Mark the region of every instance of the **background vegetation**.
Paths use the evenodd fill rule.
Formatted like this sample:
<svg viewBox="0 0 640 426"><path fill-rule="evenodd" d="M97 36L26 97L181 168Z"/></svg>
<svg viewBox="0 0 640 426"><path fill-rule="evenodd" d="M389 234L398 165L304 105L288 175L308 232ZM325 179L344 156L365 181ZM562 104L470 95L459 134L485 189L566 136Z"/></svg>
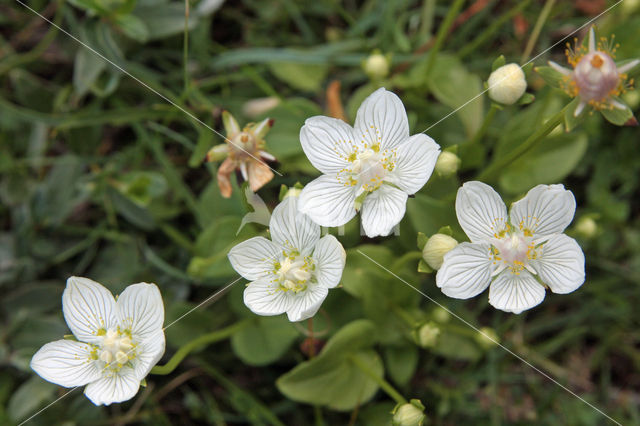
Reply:
<svg viewBox="0 0 640 426"><path fill-rule="evenodd" d="M227 108L243 123L270 116L276 121L266 140L281 174L259 192L270 208L277 204L280 186L308 182L318 174L302 153L297 135L305 117L335 113L339 102L326 102L329 83L337 80L346 116L353 121L358 104L379 85L395 91L406 104L413 134L424 130L445 148L456 145L463 164L458 177L434 177L410 202L398 236L371 240L361 237L356 218L339 238L349 251L342 289L331 291L315 321L312 342L306 324L289 324L285 317L259 318L242 305L243 280L167 329L167 360L178 348L197 337L248 319L226 339L189 354L172 375L151 375L135 400L109 407L94 407L78 389L29 422L34 425L65 424L389 424L395 402L347 358L356 355L407 398L421 399L431 424L605 424L606 418L477 333L356 252L361 250L473 324L493 329L503 344L624 424L640 423L640 298L640 156L637 127L613 127L598 114L589 115L569 134L558 127L533 150L483 179L495 186L510 203L536 184L564 182L579 202L575 220L594 218L598 229L570 228L587 255L587 282L571 295L548 295L542 305L517 316L490 308L485 294L467 302L447 298L436 288L433 274L418 273L418 231L430 235L448 224L459 241L465 238L455 220L452 197L456 189L518 146L570 100L531 71L527 76L534 103L494 110L484 95L442 121L451 111L481 92L497 56L524 64L615 2L594 0L536 1L290 0L192 1L186 40L184 2L165 0L34 0L27 4L71 34L66 35L14 0L0 5L0 424L18 423L67 392L35 375L27 364L39 346L69 333L61 314L61 294L67 277L81 274L103 283L115 293L134 281L156 282L163 291L167 325L237 278L225 257L230 247L252 235L266 234L266 227L250 223L235 235L248 208L237 185L231 199L221 199L215 179L216 164L203 163L206 151L223 140L206 126L222 131L220 112ZM616 34L619 59L640 57L640 2L626 0L597 21L602 35ZM390 57L393 67L385 79L370 79L361 64L375 48ZM441 330L435 346L423 349L416 343L416 329L429 320ZM550 58L563 63L564 42L533 61L542 66ZM277 107L256 112L254 99L277 98ZM308 358L332 337L333 350L309 362ZM118 70L69 36L74 36L122 68ZM640 91L627 92L625 99L637 112ZM192 117L168 103L167 99L192 113Z"/></svg>

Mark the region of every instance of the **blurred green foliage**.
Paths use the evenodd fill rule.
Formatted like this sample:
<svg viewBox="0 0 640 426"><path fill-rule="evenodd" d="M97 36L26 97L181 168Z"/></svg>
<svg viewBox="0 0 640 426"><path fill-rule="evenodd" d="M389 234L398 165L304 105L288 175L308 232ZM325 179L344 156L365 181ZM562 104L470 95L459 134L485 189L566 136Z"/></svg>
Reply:
<svg viewBox="0 0 640 426"><path fill-rule="evenodd" d="M598 114L584 116L567 134L559 126L527 153L487 178L511 202L538 183L563 183L577 195L577 218L596 218L597 229L587 234L571 227L587 255L587 282L572 295L548 295L541 306L517 316L493 310L483 295L469 301L449 300L436 288L433 274L418 273L417 232L431 235L448 224L457 240L466 239L455 219L453 196L457 187L512 151L571 100L530 70L527 76L534 103L495 110L481 91L498 55L517 62L543 6L542 2L457 2L462 12L450 15L450 2L402 0L397 1L203 0L191 2L187 22L184 2L165 0L35 0L27 4L70 34L63 33L17 2L0 3L0 403L0 424L17 424L67 392L34 375L27 364L38 347L69 332L62 318L60 298L66 277L82 274L104 284L115 294L134 281L156 282L163 291L168 325L237 278L225 255L239 241L268 232L264 226L251 223L236 233L247 208L238 185L229 200L221 197L215 179L216 164L203 164L206 151L223 140L206 126L221 130L221 109L229 110L242 122L276 119L266 141L281 173L259 193L271 209L277 204L280 186L308 182L317 175L300 148L298 132L306 117L326 113L326 87L337 79L347 118L353 120L359 103L379 85L399 94L407 109L413 134L424 130L444 147L457 146L462 161L460 177L434 177L409 203L397 237L362 239L356 218L339 237L348 253L341 289L332 291L313 322L314 339L303 324L290 324L284 317L258 318L242 304L243 281L167 328L167 358L188 341L247 317L254 320L227 340L191 354L171 376L150 376L135 400L106 408L93 406L77 389L32 420L30 424L337 424L388 425L395 402L378 388L384 376L406 399L420 399L432 424L604 424L606 418L498 347L366 258L370 257L474 325L492 327L503 344L624 424L640 423L640 313L640 159L637 128L611 126ZM566 1L555 4L536 43L537 66L549 59L563 62L563 43L545 51L613 2ZM601 34L616 33L619 59L640 57L640 4L628 0L597 20ZM379 81L370 81L360 66L375 48L392 58L391 74ZM423 348L416 334L426 322L441 330L434 344ZM267 111L256 111L255 99L274 97ZM640 91L623 96L637 113ZM439 32L449 21L451 30Z"/></svg>

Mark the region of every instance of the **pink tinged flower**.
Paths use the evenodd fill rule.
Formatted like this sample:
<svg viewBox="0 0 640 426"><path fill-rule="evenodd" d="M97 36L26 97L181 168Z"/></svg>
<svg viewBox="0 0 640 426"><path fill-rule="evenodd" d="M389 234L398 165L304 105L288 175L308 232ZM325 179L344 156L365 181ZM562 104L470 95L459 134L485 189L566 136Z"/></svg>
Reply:
<svg viewBox="0 0 640 426"><path fill-rule="evenodd" d="M84 393L96 405L108 405L128 400L136 395L141 382L163 355L165 348L165 338L162 326L164 321L164 308L161 295L155 284L140 283L128 286L116 300L105 287L87 278L70 277L63 295L63 311L65 319L76 340L59 340L44 345L31 359L31 368L44 379L65 387L86 386Z"/></svg>
<svg viewBox="0 0 640 426"><path fill-rule="evenodd" d="M566 68L552 61L548 61L551 67L563 75L562 84L563 90L572 97L579 97L580 101L573 115L578 116L588 104L596 110L609 109L627 109L628 107L616 98L633 86L633 79L629 79L627 73L629 71L640 63L640 58L619 65L614 61L616 48L613 43L602 37L596 44L595 32L592 26L589 32L588 47L576 44L575 49L567 44L566 56L573 69Z"/></svg>
<svg viewBox="0 0 640 426"><path fill-rule="evenodd" d="M436 275L436 282L446 296L462 299L474 297L489 287L489 303L498 309L509 312L520 313L541 303L545 296L545 286L555 293L564 294L573 292L583 284L585 277L584 254L575 240L562 233L572 220L575 212L575 200L573 194L561 185L539 185L530 190L525 197L513 204L509 216L505 205L498 194L490 186L473 180L464 184L458 191L456 202L456 212L460 225L471 241L460 244L445 255L443 264Z"/></svg>
<svg viewBox="0 0 640 426"><path fill-rule="evenodd" d="M273 173L266 161L277 161L274 156L265 151L266 145L264 138L273 125L273 120L268 118L258 123L250 123L241 129L234 117L227 111L222 112L223 123L226 133L226 143L214 147L207 153L207 161L211 162L224 160L219 167L217 174L218 183L221 193L226 198L230 198L232 191L230 177L233 172L239 171L244 181L248 181L252 191L256 192L274 177Z"/></svg>
<svg viewBox="0 0 640 426"><path fill-rule="evenodd" d="M344 225L361 211L362 226L367 236L371 237L388 235L405 215L407 196L419 191L431 175L440 152L439 145L423 133L410 136L407 115L401 100L394 94L381 88L369 96L360 107L353 127L338 119L320 116L307 119L300 133L302 147L309 160L323 175L306 185L300 196L300 210L320 225L330 227Z"/></svg>
<svg viewBox="0 0 640 426"><path fill-rule="evenodd" d="M274 210L270 222L270 232L272 240L262 237L255 237L237 245L229 252L228 257L234 269L245 278L251 281L244 291L244 303L250 310L259 315L278 315L286 312L291 322L301 321L314 316L331 289L339 284L345 264L346 254L342 246L333 235L320 236L320 226L298 210L298 196L289 194Z"/></svg>

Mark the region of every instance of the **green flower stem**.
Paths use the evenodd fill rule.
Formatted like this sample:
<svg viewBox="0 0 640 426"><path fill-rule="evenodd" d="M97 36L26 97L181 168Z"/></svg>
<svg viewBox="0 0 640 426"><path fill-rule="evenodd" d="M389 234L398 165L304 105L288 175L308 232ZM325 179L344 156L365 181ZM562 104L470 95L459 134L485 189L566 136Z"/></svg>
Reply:
<svg viewBox="0 0 640 426"><path fill-rule="evenodd" d="M188 70L189 42L189 15L190 13L189 0L185 0L185 16L184 25L183 48L183 68L184 90L184 94L188 93L189 89L189 74Z"/></svg>
<svg viewBox="0 0 640 426"><path fill-rule="evenodd" d="M417 326L418 322L412 315L397 305L395 304L389 304L392 311L397 317L403 321L412 329Z"/></svg>
<svg viewBox="0 0 640 426"><path fill-rule="evenodd" d="M449 31L465 0L455 0L449 9L449 10L438 30L434 44L430 51L425 71L425 75L429 75L435 63L435 60Z"/></svg>
<svg viewBox="0 0 640 426"><path fill-rule="evenodd" d="M422 258L422 251L411 251L406 253L399 258L392 264L391 269L393 271L398 271L409 262L413 260L417 260Z"/></svg>
<svg viewBox="0 0 640 426"><path fill-rule="evenodd" d="M409 403L398 391L394 389L392 385L383 378L370 369L357 355L352 355L348 358L355 365L365 374L375 381L385 393L395 400L398 404L404 404Z"/></svg>
<svg viewBox="0 0 640 426"><path fill-rule="evenodd" d="M498 105L492 102L490 109L485 117L481 126L471 140L470 144L478 143L483 136L484 136L496 113L500 108Z"/></svg>
<svg viewBox="0 0 640 426"><path fill-rule="evenodd" d="M552 9L556 2L556 0L547 0L537 20L531 35L528 41L522 56L521 59L521 63L526 61L529 57L536 43L541 32L543 26L550 14Z"/></svg>
<svg viewBox="0 0 640 426"><path fill-rule="evenodd" d="M496 19L481 33L468 43L461 48L458 53L458 58L462 58L475 51L495 33L507 22L529 5L531 0L525 0L520 2L515 6L504 13Z"/></svg>
<svg viewBox="0 0 640 426"><path fill-rule="evenodd" d="M522 144L503 156L496 159L483 171L474 180L484 181L491 180L501 170L516 160L531 149L559 125L563 123L565 114L569 106L568 105L546 121L539 130L526 139Z"/></svg>
<svg viewBox="0 0 640 426"><path fill-rule="evenodd" d="M225 328L200 336L181 347L177 351L166 364L161 366L157 365L151 369L150 374L163 375L169 375L191 351L228 338L248 325L254 320L252 319L245 319Z"/></svg>

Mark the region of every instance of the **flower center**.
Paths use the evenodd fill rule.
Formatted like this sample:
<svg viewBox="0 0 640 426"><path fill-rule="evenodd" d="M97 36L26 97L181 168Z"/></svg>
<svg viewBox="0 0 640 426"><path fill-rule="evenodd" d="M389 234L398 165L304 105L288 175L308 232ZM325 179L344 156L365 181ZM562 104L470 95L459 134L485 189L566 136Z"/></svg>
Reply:
<svg viewBox="0 0 640 426"><path fill-rule="evenodd" d="M231 153L237 157L247 156L247 152L252 153L256 150L256 143L255 136L251 132L243 131L232 138L233 144L230 144L231 148Z"/></svg>
<svg viewBox="0 0 640 426"><path fill-rule="evenodd" d="M614 60L607 54L600 51L596 51L583 56L575 66L574 76L580 97L587 101L602 101L617 89L620 79Z"/></svg>
<svg viewBox="0 0 640 426"><path fill-rule="evenodd" d="M497 267L493 274L496 275L505 269L509 269L512 273L518 275L524 268L535 274L535 272L529 265L529 261L535 259L538 255L532 236L527 235L522 231L509 229L507 232L492 241L493 246L491 252L493 258L493 262Z"/></svg>
<svg viewBox="0 0 640 426"><path fill-rule="evenodd" d="M338 180L346 186L353 186L357 187L357 195L367 192L369 193L374 191L380 187L388 173L394 169L395 165L395 151L388 151L380 152L378 144L369 148L368 147L361 151L357 150L349 156L348 160L351 164L350 167L341 170L338 175Z"/></svg>
<svg viewBox="0 0 640 426"><path fill-rule="evenodd" d="M95 355L98 359L114 370L118 370L125 364L136 357L136 354L134 349L136 345L133 343L129 334L121 332L119 328L117 329L110 329L105 332L101 343L96 350Z"/></svg>
<svg viewBox="0 0 640 426"><path fill-rule="evenodd" d="M302 256L294 253L283 260L276 265L274 273L276 274L280 287L281 291L290 291L297 293L306 289L309 282L313 277L315 266L312 259L307 256Z"/></svg>

